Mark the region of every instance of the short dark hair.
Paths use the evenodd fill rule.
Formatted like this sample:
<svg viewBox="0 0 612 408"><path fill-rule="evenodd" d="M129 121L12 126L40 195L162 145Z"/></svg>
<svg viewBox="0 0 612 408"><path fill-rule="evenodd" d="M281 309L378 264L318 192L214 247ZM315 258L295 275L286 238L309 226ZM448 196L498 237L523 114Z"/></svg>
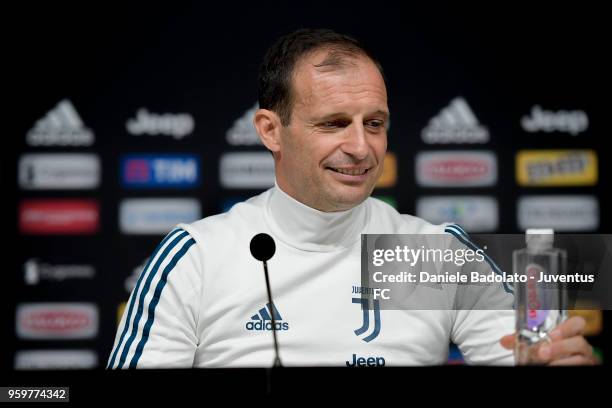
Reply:
<svg viewBox="0 0 612 408"><path fill-rule="evenodd" d="M347 64L347 57L366 56L374 62L383 76L382 66L365 47L355 39L347 35L337 33L328 29L299 29L278 39L267 51L260 67L258 82L258 100L260 108L274 111L279 115L282 125L287 127L290 123L293 101L292 79L295 67L300 58L316 50L324 48L329 49L330 52L324 61L317 65L317 67L340 67Z"/></svg>

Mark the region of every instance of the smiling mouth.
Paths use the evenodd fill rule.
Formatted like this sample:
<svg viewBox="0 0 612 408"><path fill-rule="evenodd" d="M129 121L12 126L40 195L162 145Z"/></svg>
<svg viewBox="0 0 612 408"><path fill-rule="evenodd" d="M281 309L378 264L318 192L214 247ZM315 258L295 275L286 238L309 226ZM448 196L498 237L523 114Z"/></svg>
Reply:
<svg viewBox="0 0 612 408"><path fill-rule="evenodd" d="M361 169L347 169L339 168L327 167L327 169L331 170L338 173L346 175L357 176L366 174L370 169L371 168Z"/></svg>

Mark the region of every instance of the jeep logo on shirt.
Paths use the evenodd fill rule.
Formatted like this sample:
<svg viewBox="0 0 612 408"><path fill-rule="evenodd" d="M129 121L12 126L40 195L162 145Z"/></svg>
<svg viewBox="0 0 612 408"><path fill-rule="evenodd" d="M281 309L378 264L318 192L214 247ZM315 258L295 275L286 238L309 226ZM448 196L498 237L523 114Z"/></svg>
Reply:
<svg viewBox="0 0 612 408"><path fill-rule="evenodd" d="M345 362L347 367L380 367L385 366L385 359L382 357L358 357L357 354L352 354L352 361L348 360Z"/></svg>

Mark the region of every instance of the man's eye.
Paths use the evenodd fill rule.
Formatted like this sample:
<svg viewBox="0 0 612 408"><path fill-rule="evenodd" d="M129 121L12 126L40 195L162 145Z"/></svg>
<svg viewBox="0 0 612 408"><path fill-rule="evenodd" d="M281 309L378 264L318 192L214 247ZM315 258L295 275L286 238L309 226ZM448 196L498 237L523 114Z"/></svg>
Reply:
<svg viewBox="0 0 612 408"><path fill-rule="evenodd" d="M335 128L344 127L348 126L348 122L340 120L335 120L337 121L327 121L322 123L322 127L327 128Z"/></svg>
<svg viewBox="0 0 612 408"><path fill-rule="evenodd" d="M379 128L384 126L384 122L379 120L374 120L366 122L366 125L371 127L374 128Z"/></svg>

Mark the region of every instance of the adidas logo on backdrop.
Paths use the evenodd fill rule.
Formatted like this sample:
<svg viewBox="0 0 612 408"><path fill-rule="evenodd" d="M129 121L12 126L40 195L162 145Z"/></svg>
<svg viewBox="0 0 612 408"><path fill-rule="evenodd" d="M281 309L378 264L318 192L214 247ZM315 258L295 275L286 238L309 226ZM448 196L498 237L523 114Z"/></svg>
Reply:
<svg viewBox="0 0 612 408"><path fill-rule="evenodd" d="M64 99L57 104L54 108L47 112L43 118L39 119L31 130L26 134L26 141L29 146L91 146L94 142L94 134L90 129L85 127L79 115L70 100Z"/></svg>
<svg viewBox="0 0 612 408"><path fill-rule="evenodd" d="M440 111L438 115L431 119L427 127L424 128L421 135L424 142L428 144L460 143L485 143L489 141L489 133L487 128L481 125L465 99L461 97L457 97L451 101L449 105Z"/></svg>

